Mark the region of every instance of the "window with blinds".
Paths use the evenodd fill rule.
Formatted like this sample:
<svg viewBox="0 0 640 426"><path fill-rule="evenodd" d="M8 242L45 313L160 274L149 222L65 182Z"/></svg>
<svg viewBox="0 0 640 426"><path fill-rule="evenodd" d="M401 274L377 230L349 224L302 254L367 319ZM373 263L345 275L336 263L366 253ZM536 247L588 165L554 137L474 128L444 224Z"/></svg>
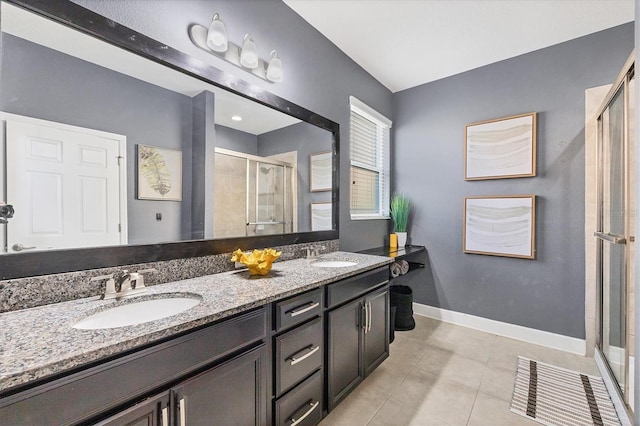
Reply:
<svg viewBox="0 0 640 426"><path fill-rule="evenodd" d="M390 135L391 121L354 97L350 97L351 116L350 121L351 178L350 199L350 210L352 219L373 219L389 217L389 171Z"/></svg>

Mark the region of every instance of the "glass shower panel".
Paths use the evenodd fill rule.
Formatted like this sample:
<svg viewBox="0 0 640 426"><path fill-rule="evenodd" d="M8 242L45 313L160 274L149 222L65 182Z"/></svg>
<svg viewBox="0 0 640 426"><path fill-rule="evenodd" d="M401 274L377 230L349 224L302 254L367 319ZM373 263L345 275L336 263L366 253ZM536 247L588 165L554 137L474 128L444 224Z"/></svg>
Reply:
<svg viewBox="0 0 640 426"><path fill-rule="evenodd" d="M285 232L285 191L284 166L271 164L260 162L255 162L256 166L256 195L255 210L256 214L255 227L256 234L279 234Z"/></svg>
<svg viewBox="0 0 640 426"><path fill-rule="evenodd" d="M214 238L246 237L247 230L246 221L247 199L247 160L239 157L217 153L215 157L214 186Z"/></svg>
<svg viewBox="0 0 640 426"><path fill-rule="evenodd" d="M615 96L601 117L601 201L601 232L605 238L601 240L601 269L602 313L601 348L620 387L624 392L626 373L626 247L625 241L626 211L625 172L624 101L625 95L623 88Z"/></svg>

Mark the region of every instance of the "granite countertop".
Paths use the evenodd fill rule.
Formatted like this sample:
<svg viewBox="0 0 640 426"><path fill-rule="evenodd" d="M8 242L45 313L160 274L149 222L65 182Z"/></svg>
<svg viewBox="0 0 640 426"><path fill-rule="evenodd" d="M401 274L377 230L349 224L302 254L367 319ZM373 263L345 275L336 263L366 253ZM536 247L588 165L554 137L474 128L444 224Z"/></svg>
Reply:
<svg viewBox="0 0 640 426"><path fill-rule="evenodd" d="M119 301L111 300L104 301L94 297L4 313L0 314L0 392L5 390L127 351L271 302L348 277L391 262L391 258L348 252L334 252L319 256L320 260L345 260L357 262L356 266L336 268L311 267L308 259L298 259L274 263L270 275L263 277L249 277L248 271L240 270L195 278L147 287L148 293ZM108 329L86 330L71 328L76 322L98 311L114 306L154 298L168 294L175 297L183 295L201 298L201 303L185 312L158 320L131 326Z"/></svg>

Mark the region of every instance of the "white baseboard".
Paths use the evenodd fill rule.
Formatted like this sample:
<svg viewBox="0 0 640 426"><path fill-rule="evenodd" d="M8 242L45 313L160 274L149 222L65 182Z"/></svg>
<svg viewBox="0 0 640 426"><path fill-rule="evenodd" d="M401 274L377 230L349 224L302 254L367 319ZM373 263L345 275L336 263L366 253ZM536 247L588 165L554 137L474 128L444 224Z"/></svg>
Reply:
<svg viewBox="0 0 640 426"><path fill-rule="evenodd" d="M581 355L586 355L586 340L548 332L476 316L458 312L443 309L417 303L413 303L413 309L415 314L490 333L522 341L556 349Z"/></svg>

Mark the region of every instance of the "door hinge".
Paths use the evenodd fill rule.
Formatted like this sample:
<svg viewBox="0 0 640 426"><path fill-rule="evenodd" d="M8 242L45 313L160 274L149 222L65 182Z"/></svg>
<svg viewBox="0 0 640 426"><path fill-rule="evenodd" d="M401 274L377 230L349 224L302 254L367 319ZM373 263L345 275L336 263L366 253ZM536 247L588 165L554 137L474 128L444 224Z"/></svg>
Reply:
<svg viewBox="0 0 640 426"><path fill-rule="evenodd" d="M121 224L118 224L118 232L121 233L122 231Z"/></svg>

